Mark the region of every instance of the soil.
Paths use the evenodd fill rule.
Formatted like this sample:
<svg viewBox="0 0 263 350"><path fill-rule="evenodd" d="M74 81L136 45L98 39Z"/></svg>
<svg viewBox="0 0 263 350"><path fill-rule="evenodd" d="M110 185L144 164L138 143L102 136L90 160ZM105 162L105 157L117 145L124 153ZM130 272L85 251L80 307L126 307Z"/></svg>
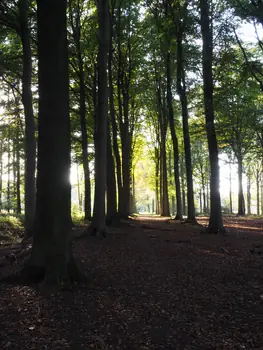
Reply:
<svg viewBox="0 0 263 350"><path fill-rule="evenodd" d="M263 219L224 218L228 231L228 236L200 235L200 227L165 219L146 217L139 217L118 227L109 228L108 237L104 239L93 237L79 237L74 240L74 251L81 268L88 278L89 283L74 285L71 289L54 293L42 294L36 286L25 286L11 280L2 279L0 287L0 348L16 350L33 349L135 349L201 349L263 349ZM6 277L19 271L30 251L30 241L22 246L11 247L6 245L0 248L1 277ZM199 218L199 223L207 224L207 218Z"/></svg>

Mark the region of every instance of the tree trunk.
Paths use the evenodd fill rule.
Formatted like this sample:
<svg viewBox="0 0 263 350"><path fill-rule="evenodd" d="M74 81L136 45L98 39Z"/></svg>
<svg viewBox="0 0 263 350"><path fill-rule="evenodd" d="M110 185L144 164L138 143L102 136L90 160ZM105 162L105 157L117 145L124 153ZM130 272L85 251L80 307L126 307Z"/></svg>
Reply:
<svg viewBox="0 0 263 350"><path fill-rule="evenodd" d="M8 214L10 211L11 204L10 201L10 169L11 165L10 160L10 152L11 154L10 147L10 125L8 128L8 139L7 154L8 152L7 159L7 169L8 173L7 186L7 208Z"/></svg>
<svg viewBox="0 0 263 350"><path fill-rule="evenodd" d="M200 0L201 16L201 28L203 43L202 59L203 71L204 93L204 102L206 126L211 174L210 181L210 217L207 232L216 234L219 233L225 233L225 229L223 225L221 209L221 201L219 187L219 170L218 147L214 119L213 90L213 74L212 70L213 52L212 20L210 16L211 8L210 10L208 0Z"/></svg>
<svg viewBox="0 0 263 350"><path fill-rule="evenodd" d="M260 213L260 196L259 191L260 193L259 189L260 185L260 173L259 169L256 169L256 190L257 194L256 192L257 200L257 214L259 217Z"/></svg>
<svg viewBox="0 0 263 350"><path fill-rule="evenodd" d="M115 171L114 160L112 151L110 126L108 120L107 141L107 223L110 224L117 218L117 199L116 195L117 193L116 182Z"/></svg>
<svg viewBox="0 0 263 350"><path fill-rule="evenodd" d="M168 187L167 169L167 165L166 146L166 133L167 127L164 126L164 128L161 132L161 150L162 168L163 168L162 175L163 173L162 180L162 207L161 216L170 216L169 206Z"/></svg>
<svg viewBox="0 0 263 350"><path fill-rule="evenodd" d="M206 201L205 184L205 176L202 170L201 176L202 186L203 202L203 213L207 213Z"/></svg>
<svg viewBox="0 0 263 350"><path fill-rule="evenodd" d="M0 213L2 210L2 201L3 197L2 199L3 183L3 142L1 142L0 145Z"/></svg>
<svg viewBox="0 0 263 350"><path fill-rule="evenodd" d="M71 234L71 199L70 176L70 128L69 105L69 86L67 44L67 19L66 14L67 0L37 0L38 52L39 102L38 150L37 181L36 214L34 229L33 244L31 256L24 272L30 277L36 280L44 280L44 285L60 286L77 278L77 270L72 253Z"/></svg>
<svg viewBox="0 0 263 350"><path fill-rule="evenodd" d="M155 167L155 200L156 210L156 214L159 215L160 211L159 191L159 176L160 160L159 151L157 147L155 149L155 160L156 158Z"/></svg>
<svg viewBox="0 0 263 350"><path fill-rule="evenodd" d="M93 234L105 236L106 233L105 228L106 219L105 214L105 203L107 164L107 134L108 102L107 79L108 49L109 51L109 17L108 0L98 0L97 2L99 29L99 40L98 63L98 102L96 123L95 166L95 190L94 213L92 221L92 226Z"/></svg>
<svg viewBox="0 0 263 350"><path fill-rule="evenodd" d="M90 176L89 164L88 151L88 140L86 120L86 107L85 98L86 100L85 85L83 63L80 45L80 37L77 43L78 58L79 74L79 80L80 94L79 98L80 110L81 139L82 155L83 166L84 172L84 216L85 220L91 220L91 199Z"/></svg>
<svg viewBox="0 0 263 350"><path fill-rule="evenodd" d="M184 146L185 156L186 173L187 189L187 210L188 208L187 221L190 222L196 222L195 216L194 197L192 170L191 147L190 140L188 120L189 119L188 110L188 104L186 92L184 70L183 63L184 59L183 55L182 40L183 32L179 30L177 32L177 91L180 98L182 115L183 127Z"/></svg>
<svg viewBox="0 0 263 350"><path fill-rule="evenodd" d="M169 117L169 121L170 129L172 140L174 156L174 173L176 192L176 206L177 212L175 218L177 220L181 220L182 218L182 212L181 189L180 181L179 160L179 152L178 141L175 129L174 118L173 103L172 99L171 82L171 64L170 53L167 53L166 71L167 85L167 101Z"/></svg>
<svg viewBox="0 0 263 350"><path fill-rule="evenodd" d="M243 171L242 158L239 154L238 161L238 215L242 216L245 215L245 207L243 189L243 182L242 184L243 176Z"/></svg>
<svg viewBox="0 0 263 350"><path fill-rule="evenodd" d="M15 183L16 189L16 210L18 214L21 214L21 188L20 190L21 185L21 181L20 162L20 153L19 134L19 125L17 125L16 130L16 170L17 168L16 177L16 185Z"/></svg>
<svg viewBox="0 0 263 350"><path fill-rule="evenodd" d="M33 109L33 102L31 86L32 74L32 56L31 49L30 30L28 24L28 7L30 2L27 0L19 0L20 31L23 53L23 63L22 86L22 100L24 108L25 122L25 136L24 140L25 144L25 236L28 237L32 236L35 213L36 198L35 181L36 157L35 123Z"/></svg>
<svg viewBox="0 0 263 350"><path fill-rule="evenodd" d="M113 19L112 14L110 24L110 44L108 60L109 87L109 103L111 122L112 130L113 148L116 165L117 182L118 192L118 213L122 212L121 211L122 203L122 181L121 166L121 162L118 143L118 130L117 126L115 109L114 104L114 91L112 71L113 49Z"/></svg>
<svg viewBox="0 0 263 350"><path fill-rule="evenodd" d="M250 215L251 215L251 178L250 165L249 167L247 177L247 214Z"/></svg>
<svg viewBox="0 0 263 350"><path fill-rule="evenodd" d="M233 212L232 196L232 170L231 163L229 163L229 204L230 214L234 213Z"/></svg>
<svg viewBox="0 0 263 350"><path fill-rule="evenodd" d="M200 207L200 213L204 212L203 211L202 204L202 192L200 189L199 194L199 201L200 205L199 203Z"/></svg>

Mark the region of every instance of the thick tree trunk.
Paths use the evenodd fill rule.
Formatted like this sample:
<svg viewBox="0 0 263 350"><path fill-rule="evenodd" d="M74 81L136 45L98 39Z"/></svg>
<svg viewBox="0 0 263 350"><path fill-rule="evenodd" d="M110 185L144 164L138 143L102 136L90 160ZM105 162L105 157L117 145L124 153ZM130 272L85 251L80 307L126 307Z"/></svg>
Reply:
<svg viewBox="0 0 263 350"><path fill-rule="evenodd" d="M257 214L259 217L260 213L260 196L259 191L260 193L259 189L260 185L260 174L259 169L256 169L256 190L257 206Z"/></svg>
<svg viewBox="0 0 263 350"><path fill-rule="evenodd" d="M201 16L201 28L203 43L202 61L203 69L204 95L204 101L206 125L210 165L211 174L210 181L210 217L207 232L216 234L219 233L225 233L225 229L223 225L221 207L221 201L219 187L219 176L220 174L219 170L218 147L214 119L213 90L213 75L212 71L213 51L212 20L210 16L209 0L200 0Z"/></svg>
<svg viewBox="0 0 263 350"><path fill-rule="evenodd" d="M242 158L240 155L237 160L238 160L238 215L242 216L245 215L245 206L243 190L243 182L242 184L243 178L243 169Z"/></svg>
<svg viewBox="0 0 263 350"><path fill-rule="evenodd" d="M177 91L180 98L182 115L183 127L184 146L185 156L186 173L187 191L187 210L188 208L187 221L190 222L196 222L195 216L194 197L192 170L191 147L190 140L188 120L189 119L188 110L188 104L186 92L184 72L183 62L184 58L183 55L182 40L183 32L178 30L177 35Z"/></svg>
<svg viewBox="0 0 263 350"><path fill-rule="evenodd" d="M72 253L71 236L71 214L70 161L70 135L68 63L67 52L67 19L66 14L67 0L37 0L38 50L39 101L38 152L37 180L36 216L35 220L32 253L29 261L24 272L30 277L36 280L44 279L45 284L53 286L60 286L77 278L77 270Z"/></svg>
<svg viewBox="0 0 263 350"><path fill-rule="evenodd" d="M32 236L33 232L33 227L35 215L35 203L36 199L35 184L36 154L35 124L33 109L33 102L31 86L32 74L32 57L31 48L30 31L28 25L28 11L29 1L25 0L19 0L20 31L23 53L23 64L22 87L22 100L24 108L25 122L25 136L24 140L25 144L25 236L28 237Z"/></svg>
<svg viewBox="0 0 263 350"><path fill-rule="evenodd" d="M105 226L106 222L105 209L105 204L107 164L107 129L108 107L107 71L109 43L109 17L108 0L98 0L97 2L99 29L99 41L98 64L98 102L96 123L95 166L95 171L96 175L95 180L95 190L94 213L92 221L92 226L93 234L105 236Z"/></svg>
<svg viewBox="0 0 263 350"><path fill-rule="evenodd" d="M173 103L172 99L171 82L171 64L170 53L167 53L166 71L167 85L167 101L169 117L169 122L171 135L172 139L174 158L174 175L176 191L176 207L177 211L176 214L175 219L178 220L182 219L182 209L181 192L179 162L179 152L178 141L175 129L174 118Z"/></svg>

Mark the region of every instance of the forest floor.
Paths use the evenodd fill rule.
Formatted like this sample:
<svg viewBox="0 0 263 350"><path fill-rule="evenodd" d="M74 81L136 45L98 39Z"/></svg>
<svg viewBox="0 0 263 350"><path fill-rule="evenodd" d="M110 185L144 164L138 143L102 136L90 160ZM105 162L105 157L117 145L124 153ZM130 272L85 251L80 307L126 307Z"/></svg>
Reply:
<svg viewBox="0 0 263 350"><path fill-rule="evenodd" d="M161 349L228 349L263 349L263 220L257 219L225 218L225 223L228 228L228 236L200 235L200 227L168 220L141 216L118 227L110 228L107 238L86 237L74 239L74 251L82 269L91 281L85 285L76 285L72 289L50 294L41 294L37 288L8 282L3 280L0 285L0 348L13 350L36 349L128 349L132 350ZM14 253L4 257L11 263L2 263L1 271L2 277L19 270L25 259L25 255L18 256ZM0 250L1 259L7 251L6 244ZM207 218L199 218L199 223L206 224Z"/></svg>

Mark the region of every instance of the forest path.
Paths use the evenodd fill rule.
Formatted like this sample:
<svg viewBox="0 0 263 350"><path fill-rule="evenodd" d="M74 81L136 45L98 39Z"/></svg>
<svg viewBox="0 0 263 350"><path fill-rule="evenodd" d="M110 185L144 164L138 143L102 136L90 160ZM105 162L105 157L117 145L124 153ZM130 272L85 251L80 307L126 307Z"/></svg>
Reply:
<svg viewBox="0 0 263 350"><path fill-rule="evenodd" d="M230 236L220 237L209 235L200 235L200 227L152 217L140 216L131 221L109 229L108 238L84 237L74 241L74 252L83 270L90 279L89 285L75 285L72 290L46 295L41 294L34 287L15 284L2 283L0 287L0 345L2 349L98 349L254 349L263 349L263 281L262 274L263 262L262 255L252 252L263 244L263 237L259 229L257 235L248 232L241 235L231 231ZM19 268L22 261L17 261L13 269Z"/></svg>

